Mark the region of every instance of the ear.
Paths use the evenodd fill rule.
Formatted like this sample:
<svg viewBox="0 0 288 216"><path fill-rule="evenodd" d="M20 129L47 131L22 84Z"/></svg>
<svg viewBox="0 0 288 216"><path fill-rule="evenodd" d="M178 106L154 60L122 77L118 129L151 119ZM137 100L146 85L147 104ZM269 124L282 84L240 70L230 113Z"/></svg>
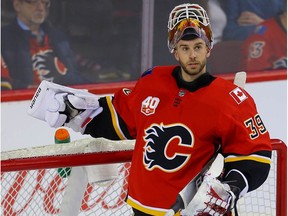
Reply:
<svg viewBox="0 0 288 216"><path fill-rule="evenodd" d="M19 12L20 10L21 2L18 0L13 0L13 5L16 12Z"/></svg>
<svg viewBox="0 0 288 216"><path fill-rule="evenodd" d="M211 49L210 49L207 47L206 46L207 52L206 57L208 58L211 54Z"/></svg>
<svg viewBox="0 0 288 216"><path fill-rule="evenodd" d="M174 49L173 53L176 60L179 61L179 57L178 53L176 49Z"/></svg>

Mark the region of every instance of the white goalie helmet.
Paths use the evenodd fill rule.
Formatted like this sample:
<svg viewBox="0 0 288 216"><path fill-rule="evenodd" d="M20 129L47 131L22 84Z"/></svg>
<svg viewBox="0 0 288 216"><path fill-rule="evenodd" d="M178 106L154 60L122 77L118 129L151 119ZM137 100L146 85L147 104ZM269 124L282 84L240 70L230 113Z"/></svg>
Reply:
<svg viewBox="0 0 288 216"><path fill-rule="evenodd" d="M168 47L170 52L173 53L177 43L182 38L187 35L195 35L198 37L203 39L209 49L213 49L213 32L212 32L208 16L206 12L200 5L196 4L192 4L186 3L188 4L182 4L175 7L170 13L168 23Z"/></svg>

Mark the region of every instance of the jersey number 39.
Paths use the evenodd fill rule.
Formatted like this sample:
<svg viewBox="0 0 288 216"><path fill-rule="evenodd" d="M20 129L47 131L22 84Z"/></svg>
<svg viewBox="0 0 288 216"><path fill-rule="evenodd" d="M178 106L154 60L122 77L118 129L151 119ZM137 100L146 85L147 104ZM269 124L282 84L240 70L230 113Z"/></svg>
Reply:
<svg viewBox="0 0 288 216"><path fill-rule="evenodd" d="M251 130L251 133L249 134L251 139L255 139L259 137L259 134L263 134L267 132L267 131L266 127L265 127L263 122L259 115L260 114L258 114L253 117L255 118L250 118L244 122L245 126Z"/></svg>

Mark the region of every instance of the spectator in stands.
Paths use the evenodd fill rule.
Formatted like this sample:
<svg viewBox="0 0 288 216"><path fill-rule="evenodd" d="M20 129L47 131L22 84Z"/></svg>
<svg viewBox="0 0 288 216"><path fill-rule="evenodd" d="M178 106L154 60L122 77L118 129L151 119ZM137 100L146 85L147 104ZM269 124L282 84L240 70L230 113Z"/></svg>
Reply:
<svg viewBox="0 0 288 216"><path fill-rule="evenodd" d="M1 28L1 48L1 90L32 88L38 86L42 79L61 84L70 85L83 83L84 79L78 74L75 63L73 53L69 45L68 40L61 31L53 27L46 19L48 15L50 6L50 0L13 0L13 5L16 12L16 19L10 24Z"/></svg>
<svg viewBox="0 0 288 216"><path fill-rule="evenodd" d="M280 14L267 20L257 26L254 33L247 38L243 45L243 67L248 71L268 70L273 69L283 68L287 68L287 10Z"/></svg>
<svg viewBox="0 0 288 216"><path fill-rule="evenodd" d="M284 0L272 0L274 1L268 0L227 0L223 6L223 8L227 16L227 24L224 30L223 40L239 40L243 41L253 32L256 26L265 20L270 18L278 14L283 11L284 5Z"/></svg>

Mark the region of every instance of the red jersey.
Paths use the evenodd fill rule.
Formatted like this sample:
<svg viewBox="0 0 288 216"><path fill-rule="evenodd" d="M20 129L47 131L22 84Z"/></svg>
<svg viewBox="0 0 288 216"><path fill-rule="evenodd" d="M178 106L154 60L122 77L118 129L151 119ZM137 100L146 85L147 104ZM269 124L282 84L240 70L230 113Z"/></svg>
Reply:
<svg viewBox="0 0 288 216"><path fill-rule="evenodd" d="M270 164L270 158L254 153L271 149L269 134L266 129L257 111L254 101L246 91L223 79L214 77L207 73L201 76L189 86L175 78L180 70L180 67L170 66L154 68L138 81L133 91L123 89L115 93L114 98L106 97L107 107L102 100L101 104L104 108L104 116L108 106L110 111L111 121L116 134L122 139L130 138L136 138L136 142L130 171L127 203L134 208L151 215L163 215L174 203L178 194L190 180L194 178L215 153L216 149L221 146L222 152L226 157L226 163L249 159L253 152L252 160ZM95 133L100 131L110 123L106 122L94 127ZM129 133L125 132L124 128L128 129ZM110 134L112 130L105 129ZM92 130L90 124L88 131ZM244 159L241 155L247 155Z"/></svg>
<svg viewBox="0 0 288 216"><path fill-rule="evenodd" d="M243 47L243 56L247 57L243 61L244 66L249 71L265 70L270 69L287 68L287 32L282 25L279 20L274 17L265 21L260 25L256 29L254 33L244 42Z"/></svg>
<svg viewBox="0 0 288 216"><path fill-rule="evenodd" d="M36 38L32 37L30 39L30 52L31 54L34 73L34 85L29 87L34 87L38 86L41 82L43 80L47 80L53 82L55 78L55 76L64 75L67 73L67 69L64 65L55 54L49 42L48 36L46 35L45 34L43 41L40 45Z"/></svg>
<svg viewBox="0 0 288 216"><path fill-rule="evenodd" d="M50 43L47 35L45 35L42 42L38 42L36 37L30 37L30 52L32 60L33 78L33 84L32 84L26 88L34 88L38 86L41 82L43 80L51 81L52 82L58 77L64 76L67 72L68 69L66 67L55 54ZM9 69L1 56L1 85L2 89L13 89L13 80L10 75Z"/></svg>

